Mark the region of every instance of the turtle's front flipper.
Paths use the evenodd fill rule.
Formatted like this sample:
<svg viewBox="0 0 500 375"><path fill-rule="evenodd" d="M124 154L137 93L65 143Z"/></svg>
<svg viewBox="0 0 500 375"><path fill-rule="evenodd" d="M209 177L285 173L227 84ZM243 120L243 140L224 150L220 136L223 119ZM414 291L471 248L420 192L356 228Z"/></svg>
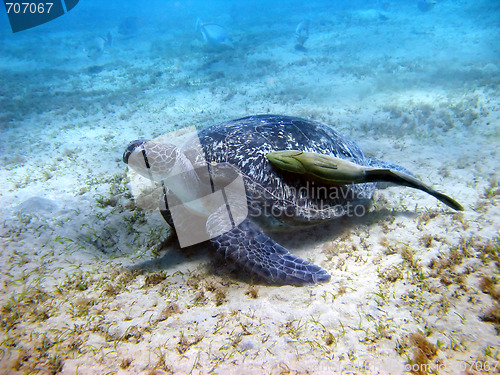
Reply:
<svg viewBox="0 0 500 375"><path fill-rule="evenodd" d="M419 180L407 174L396 170L385 168L375 168L362 166L343 159L328 155L292 150L285 150L268 153L267 157L274 166L286 171L299 174L308 175L327 184L336 184L341 185L354 183L383 182L389 182L421 190L433 196L450 207L456 210L463 211L463 207L456 201L450 197L437 191Z"/></svg>
<svg viewBox="0 0 500 375"><path fill-rule="evenodd" d="M267 281L274 284L285 284L302 285L330 281L330 275L320 267L299 258L293 255L286 249L275 242L261 231L259 227L246 218L242 223L229 231L209 241L216 247L217 252L247 271L258 275Z"/></svg>

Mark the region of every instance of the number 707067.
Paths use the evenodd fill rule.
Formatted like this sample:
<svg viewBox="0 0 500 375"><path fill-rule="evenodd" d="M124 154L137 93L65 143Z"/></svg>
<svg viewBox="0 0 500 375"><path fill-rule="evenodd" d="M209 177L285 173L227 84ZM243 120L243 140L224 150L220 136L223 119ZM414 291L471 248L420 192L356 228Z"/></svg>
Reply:
<svg viewBox="0 0 500 375"><path fill-rule="evenodd" d="M26 13L33 13L31 14L40 13L49 13L54 3L30 3L26 2L21 3L15 2L17 3L5 3L7 10L7 14L12 12L17 14L21 13L25 14Z"/></svg>

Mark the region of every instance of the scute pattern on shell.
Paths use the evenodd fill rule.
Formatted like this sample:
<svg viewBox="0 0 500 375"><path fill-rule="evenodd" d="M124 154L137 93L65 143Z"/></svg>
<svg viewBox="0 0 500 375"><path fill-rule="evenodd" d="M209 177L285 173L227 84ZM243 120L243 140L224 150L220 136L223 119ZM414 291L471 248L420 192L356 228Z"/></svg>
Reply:
<svg viewBox="0 0 500 375"><path fill-rule="evenodd" d="M371 183L337 187L327 186L309 181L302 177L277 170L266 158L266 154L272 151L292 149L336 156L364 166L370 165L370 159L366 159L362 152L356 144L329 127L316 122L293 117L270 115L259 115L226 122L207 128L199 132L199 138L204 151L206 160L210 163L219 163L226 162L238 167L244 177L250 210L271 213L285 225L301 225L342 216L348 204L365 203L371 199L376 185ZM314 191L329 191L328 195L314 194ZM315 189L305 189L311 186Z"/></svg>

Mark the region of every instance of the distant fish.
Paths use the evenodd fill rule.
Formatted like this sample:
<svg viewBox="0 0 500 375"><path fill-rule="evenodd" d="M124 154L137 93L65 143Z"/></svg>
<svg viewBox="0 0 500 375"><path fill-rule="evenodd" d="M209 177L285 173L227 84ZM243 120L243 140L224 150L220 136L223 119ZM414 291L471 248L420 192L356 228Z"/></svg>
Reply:
<svg viewBox="0 0 500 375"><path fill-rule="evenodd" d="M93 39L88 48L83 51L87 51L87 57L93 60L95 60L102 56L104 52L106 42L104 37L98 36Z"/></svg>
<svg viewBox="0 0 500 375"><path fill-rule="evenodd" d="M205 42L209 45L213 47L220 48L234 48L233 44L225 28L217 24L209 23L204 23L198 18L196 22L196 31L201 33Z"/></svg>
<svg viewBox="0 0 500 375"><path fill-rule="evenodd" d="M111 30L109 30L106 36L105 43L106 46L108 47L112 47L114 42L114 36Z"/></svg>
<svg viewBox="0 0 500 375"><path fill-rule="evenodd" d="M309 22L308 20L304 20L298 24L296 28L295 33L296 42L295 49L303 51L305 51L304 43L308 40L309 36Z"/></svg>
<svg viewBox="0 0 500 375"><path fill-rule="evenodd" d="M139 30L142 23L142 20L138 17L127 17L119 24L118 29L118 33L124 36L132 36L138 33Z"/></svg>
<svg viewBox="0 0 500 375"><path fill-rule="evenodd" d="M387 0L379 0L378 2L378 6L385 11L387 11L389 9L390 5L389 1Z"/></svg>
<svg viewBox="0 0 500 375"><path fill-rule="evenodd" d="M361 24L366 23L371 23L389 20L389 16L385 12L374 9L368 9L366 10L361 10L355 11L351 13L351 19L356 22Z"/></svg>
<svg viewBox="0 0 500 375"><path fill-rule="evenodd" d="M423 12L427 12L431 10L437 3L437 1L435 0L418 0L417 2L417 6L419 10Z"/></svg>
<svg viewBox="0 0 500 375"><path fill-rule="evenodd" d="M106 37L98 36L94 38L87 49L84 49L90 59L95 60L103 55L106 48L112 46L113 42L113 34L109 30Z"/></svg>

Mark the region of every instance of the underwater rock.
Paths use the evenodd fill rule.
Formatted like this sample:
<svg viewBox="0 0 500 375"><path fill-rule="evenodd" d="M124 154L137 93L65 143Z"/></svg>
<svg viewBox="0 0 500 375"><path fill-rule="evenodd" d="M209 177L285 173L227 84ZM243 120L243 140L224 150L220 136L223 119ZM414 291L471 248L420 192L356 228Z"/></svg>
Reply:
<svg viewBox="0 0 500 375"><path fill-rule="evenodd" d="M234 48L233 44L225 28L217 24L211 23L203 23L199 17L196 22L196 31L201 33L206 44L212 47L219 48Z"/></svg>
<svg viewBox="0 0 500 375"><path fill-rule="evenodd" d="M431 10L437 3L437 1L435 0L418 0L417 2L417 6L419 10L423 12L427 12Z"/></svg>
<svg viewBox="0 0 500 375"><path fill-rule="evenodd" d="M104 66L94 65L93 66L89 66L86 70L87 73L92 74L97 74L103 71L104 70Z"/></svg>
<svg viewBox="0 0 500 375"><path fill-rule="evenodd" d="M16 211L17 211L24 215L46 215L51 214L59 210L59 208L55 201L42 197L31 197L16 207Z"/></svg>

